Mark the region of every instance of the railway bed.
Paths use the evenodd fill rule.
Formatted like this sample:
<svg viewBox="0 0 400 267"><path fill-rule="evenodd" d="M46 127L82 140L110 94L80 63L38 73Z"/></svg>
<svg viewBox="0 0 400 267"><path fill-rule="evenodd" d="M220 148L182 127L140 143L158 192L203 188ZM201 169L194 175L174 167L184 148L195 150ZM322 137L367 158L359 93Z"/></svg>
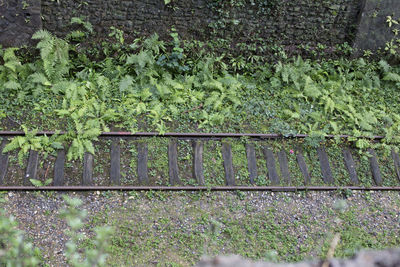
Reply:
<svg viewBox="0 0 400 267"><path fill-rule="evenodd" d="M296 135L285 137L278 134L226 133L168 133L162 134L149 132L143 133L119 132L105 132L98 136L100 140L110 140L110 163L108 180L108 185L99 185L93 180L94 160L94 155L86 152L83 159L82 174L79 184L69 184L65 174L66 156L66 149L58 149L53 166L53 179L51 185L45 186L31 186L30 179L38 179L39 159L39 152L31 150L27 159L25 172L20 184L11 184L8 177L10 153L0 155L0 190L21 190L25 191L36 190L73 191L132 190L197 191L230 191L234 190L253 191L321 191L344 190L365 190L400 191L400 161L399 154L393 150L391 154L393 177L397 178L398 186L384 186L377 154L373 148L368 149L369 170L372 178L371 185L363 186L360 181L352 151L352 142L350 136L344 135L337 136L329 135L324 138L329 139L338 138L346 142L346 146L342 148L342 160L349 178L350 183L338 185L335 181L329 157L324 144L320 144L316 149L316 158L311 160L319 162L321 177L321 186L312 184L309 167L306 162L302 148L297 146L295 151L291 151L296 157L291 157L295 162L303 178L303 185L292 186L292 174L289 167L288 151L281 149L277 151L264 141L272 140L277 141L285 139L305 139L308 135ZM168 138L167 152L168 166L168 185L156 185L150 183L148 166L149 156L149 149L146 138ZM204 176L203 155L208 152L204 149L204 143L212 140L220 143L224 174L224 184L210 186L205 180ZM120 139L129 140L143 140L136 143L137 161L136 176L138 185L121 184L121 152ZM244 147L247 160L247 169L249 176L248 185L236 184L233 160L233 154L230 140L244 140ZM178 166L178 140L183 140L191 143L191 177L197 185L184 185ZM261 142L263 158L268 172L267 177L271 185L265 186L254 185L259 174L254 142ZM25 135L23 132L0 131L1 143L1 151L12 138ZM40 132L36 135L53 136L56 132ZM375 135L370 141L378 142L385 137Z"/></svg>

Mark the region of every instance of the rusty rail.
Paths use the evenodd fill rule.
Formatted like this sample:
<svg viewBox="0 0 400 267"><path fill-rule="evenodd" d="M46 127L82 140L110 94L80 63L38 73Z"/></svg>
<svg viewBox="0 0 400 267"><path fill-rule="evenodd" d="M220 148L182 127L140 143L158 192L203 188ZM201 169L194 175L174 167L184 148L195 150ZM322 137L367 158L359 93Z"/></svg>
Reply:
<svg viewBox="0 0 400 267"><path fill-rule="evenodd" d="M211 187L201 186L45 186L41 187L27 186L0 186L0 191L10 190L15 191L108 191L112 190L117 191L131 191L135 190L140 191L239 191L261 191L284 192L311 191L334 191L343 190L366 191L400 191L400 186L396 187L374 186L370 187L352 186L301 186L297 187L291 186L215 186Z"/></svg>
<svg viewBox="0 0 400 267"><path fill-rule="evenodd" d="M257 139L266 139L289 138L305 138L310 135L304 134L298 134L285 136L281 134L270 134L248 133L202 133L198 132L188 133L181 133L169 132L162 134L155 132L135 132L137 133L129 132L103 132L99 137L117 137L121 138L128 137L164 137L169 138L173 137L178 138L193 138L197 139L206 138L241 138L245 137ZM24 136L26 134L22 131L0 131L0 137ZM353 136L347 135L327 135L324 137L328 139L339 138L350 138ZM41 131L35 135L42 136L44 135L51 136L57 133L54 131ZM360 138L364 138L374 140L379 140L384 139L384 136L374 136L370 137L357 137ZM65 134L65 132L60 132L57 134Z"/></svg>

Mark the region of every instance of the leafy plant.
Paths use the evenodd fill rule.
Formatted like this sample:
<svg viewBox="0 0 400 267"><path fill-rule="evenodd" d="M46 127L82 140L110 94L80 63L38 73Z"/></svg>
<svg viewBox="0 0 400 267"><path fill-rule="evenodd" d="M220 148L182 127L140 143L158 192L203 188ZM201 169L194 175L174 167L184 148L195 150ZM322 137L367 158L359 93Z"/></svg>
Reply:
<svg viewBox="0 0 400 267"><path fill-rule="evenodd" d="M30 150L42 152L45 158L48 154L55 151L57 149L61 149L62 145L57 134L53 135L54 136L49 137L45 135L37 136L37 130L29 131L26 126L22 125L25 135L23 136L17 136L13 138L11 142L6 145L3 150L3 154L14 150L19 149L18 156L19 165L23 166L23 159L25 155L27 155Z"/></svg>
<svg viewBox="0 0 400 267"><path fill-rule="evenodd" d="M41 254L38 248L34 248L33 244L27 240L24 236L22 231L18 230L17 225L18 225L14 217L10 216L10 217L5 216L4 211L0 210L0 266L39 266L41 259Z"/></svg>
<svg viewBox="0 0 400 267"><path fill-rule="evenodd" d="M79 244L87 238L79 231L84 225L83 221L87 214L86 210L80 210L79 208L82 204L81 200L77 198L70 198L66 195L64 199L67 205L67 207L61 211L61 217L65 219L70 229L66 230L66 234L71 238L66 244L66 250L65 254L71 266L86 266L90 267L95 266L105 266L107 257L107 252L109 238L113 231L109 226L102 227L98 227L94 229L95 235L93 242L94 248L87 248L83 251L79 249Z"/></svg>
<svg viewBox="0 0 400 267"><path fill-rule="evenodd" d="M53 179L50 178L48 179L43 182L39 180L35 179L29 179L30 182L36 187L41 187L50 185L52 183Z"/></svg>
<svg viewBox="0 0 400 267"><path fill-rule="evenodd" d="M183 42L173 28L168 43L155 34L147 38L137 38L128 44L122 31L112 28L110 37L116 40L111 44L96 44L84 51L45 31L40 31L33 36L39 40L38 47L41 56L30 59L20 55L20 50L13 48L0 50L4 64L0 66L0 102L2 106L0 117L6 128L11 120L17 129L24 127L33 129L45 124L45 130L58 130L66 132L57 138L27 134L10 142L5 151L20 149L19 160L31 149L38 150L46 154L62 147L68 148L67 160L82 159L85 152L94 153L93 143L103 131L113 128L135 131L156 131L163 133L170 130L187 131L230 131L277 132L288 136L298 133L304 133L320 137L330 134L347 134L357 137L369 137L382 134L386 135L385 145L399 144L400 110L395 102L400 84L400 69L383 60L375 62L364 59L311 60L300 58L289 58L280 46L274 48L282 60L271 64L265 64L262 57L242 55L235 57L231 55L206 53L206 47L217 44ZM256 44L236 43L237 49L256 51L261 48ZM77 23L84 26L82 19L73 19ZM326 47L319 45L317 51L323 51ZM348 49L345 44L339 49ZM397 25L392 20L392 28ZM357 144L365 148L365 143Z"/></svg>
<svg viewBox="0 0 400 267"><path fill-rule="evenodd" d="M109 37L113 37L118 41L120 45L123 45L125 41L124 36L124 32L121 30L113 26L110 27L111 32L109 33Z"/></svg>
<svg viewBox="0 0 400 267"><path fill-rule="evenodd" d="M56 38L50 33L45 30L40 30L33 35L31 39L40 40L37 45L37 47L40 50L41 60L40 64L43 69L45 75L35 74L40 75L38 78L38 82L48 84L49 81L55 83L61 80L65 74L67 74L69 70L69 46L67 42L62 39Z"/></svg>
<svg viewBox="0 0 400 267"><path fill-rule="evenodd" d="M400 48L400 35L399 37L400 27L399 22L398 20L393 18L393 16L387 16L386 21L387 24L389 29L393 35L391 39L387 42L386 43L385 47L385 51L389 52L389 54L397 58L399 58Z"/></svg>
<svg viewBox="0 0 400 267"><path fill-rule="evenodd" d="M105 104L99 104L95 98L87 99L86 94L85 95L86 89L84 86L79 86L75 84L70 84L66 91L66 99L63 100L62 109L55 110L61 118L67 116L72 119L72 123L73 127L63 136L66 141L71 141L71 145L68 150L67 157L69 160L74 159L82 159L85 151L94 154L94 148L92 142L96 140L103 130L108 132L108 128L105 124L105 121L115 119L115 112L106 109Z"/></svg>
<svg viewBox="0 0 400 267"><path fill-rule="evenodd" d="M61 217L65 219L70 229L65 230L70 239L66 245L65 255L71 266L105 266L107 255L107 250L109 245L108 241L113 231L111 227L98 227L94 229L95 235L93 241L93 248L82 250L78 249L80 244L87 238L79 231L83 226L83 220L86 216L86 210L80 210L81 200L65 196L64 199L67 205L67 207L61 211ZM4 211L0 210L0 265L5 266L42 266L43 261L40 250L34 247L32 243L26 240L22 231L18 230L16 221L14 217L9 217L5 216ZM39 184L37 180L31 179L31 182L37 186L43 186L43 184ZM44 184L49 183L48 179Z"/></svg>
<svg viewBox="0 0 400 267"><path fill-rule="evenodd" d="M83 17L72 17L70 23L73 26L77 26L82 28L84 29L79 29L71 31L66 37L66 39L68 39L76 41L81 41L85 39L83 38L87 38L94 32L92 24Z"/></svg>

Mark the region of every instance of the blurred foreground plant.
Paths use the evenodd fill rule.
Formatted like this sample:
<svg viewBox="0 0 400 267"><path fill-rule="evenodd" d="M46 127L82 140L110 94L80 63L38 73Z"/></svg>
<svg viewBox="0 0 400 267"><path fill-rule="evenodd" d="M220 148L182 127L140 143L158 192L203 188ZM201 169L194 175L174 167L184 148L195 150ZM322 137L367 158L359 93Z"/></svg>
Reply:
<svg viewBox="0 0 400 267"><path fill-rule="evenodd" d="M69 227L65 232L70 238L66 245L65 255L68 263L72 266L84 267L88 266L92 267L105 266L107 257L108 256L106 252L109 245L108 241L113 231L111 227L97 227L94 229L95 235L93 238L93 244L92 248L80 249L78 245L89 239L80 231L84 225L83 221L87 214L86 210L78 209L82 204L82 200L75 198L70 198L67 196L64 197L67 207L60 212L61 217L65 219ZM17 228L18 224L13 216L6 217L4 210L0 210L0 266L20 267L42 266L43 262L41 251L30 242L25 239L23 231Z"/></svg>
<svg viewBox="0 0 400 267"><path fill-rule="evenodd" d="M107 251L109 238L113 231L111 227L106 226L102 227L96 227L94 230L96 234L93 241L94 247L92 248L86 248L83 250L79 250L79 244L89 238L79 231L84 225L83 221L87 215L87 211L79 209L82 204L81 200L77 198L71 198L67 196L63 196L67 204L67 207L61 211L61 217L65 219L70 229L65 230L66 234L71 238L66 244L66 248L65 255L69 263L73 266L86 267L101 266L105 266L107 257Z"/></svg>
<svg viewBox="0 0 400 267"><path fill-rule="evenodd" d="M18 230L17 226L18 224L13 216L8 217L4 215L4 211L0 210L0 266L11 266L15 267L24 266L38 266L41 261L41 256L40 252L38 248L33 248L33 244L27 241L24 236L22 231Z"/></svg>

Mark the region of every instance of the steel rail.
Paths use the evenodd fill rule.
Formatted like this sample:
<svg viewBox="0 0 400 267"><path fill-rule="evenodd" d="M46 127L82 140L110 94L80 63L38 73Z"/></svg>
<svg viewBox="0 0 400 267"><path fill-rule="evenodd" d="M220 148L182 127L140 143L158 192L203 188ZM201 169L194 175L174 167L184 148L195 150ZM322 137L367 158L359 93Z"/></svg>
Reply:
<svg viewBox="0 0 400 267"><path fill-rule="evenodd" d="M170 132L162 134L155 132L103 132L99 137L118 137L122 138L127 137L152 137L187 138L244 138L267 139L290 138L305 138L310 136L306 134L300 134L285 136L281 134L277 134L273 133L272 134L250 133L199 133L201 132L181 133ZM22 131L0 131L0 137L23 136L26 134ZM324 137L328 139L339 138L346 139L354 137L349 135L327 135ZM37 132L36 136L44 136L42 135L50 136L54 135L58 132L52 131L40 131L42 132ZM362 138L374 140L380 140L386 138L383 136L374 136L370 137L355 137L358 139ZM65 132L60 132L57 134L65 134Z"/></svg>
<svg viewBox="0 0 400 267"><path fill-rule="evenodd" d="M238 190L243 191L264 191L285 192L308 191L334 191L343 190L366 191L400 191L400 186L395 187L375 186L370 187L354 186L287 186L289 187L281 186L216 186L212 187L200 186L46 186L42 187L26 186L0 186L0 191L107 191L111 190L120 191L234 191Z"/></svg>

